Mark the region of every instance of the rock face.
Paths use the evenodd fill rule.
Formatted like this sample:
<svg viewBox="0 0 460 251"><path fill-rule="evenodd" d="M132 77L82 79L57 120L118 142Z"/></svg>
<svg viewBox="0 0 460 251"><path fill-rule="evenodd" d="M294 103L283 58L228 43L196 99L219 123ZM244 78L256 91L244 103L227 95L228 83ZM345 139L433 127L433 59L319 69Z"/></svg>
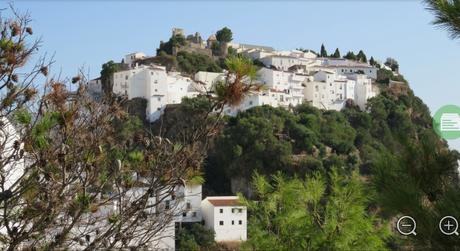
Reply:
<svg viewBox="0 0 460 251"><path fill-rule="evenodd" d="M232 194L242 193L246 198L252 198L254 194L254 190L251 184L250 180L244 177L232 177L231 180L231 188Z"/></svg>

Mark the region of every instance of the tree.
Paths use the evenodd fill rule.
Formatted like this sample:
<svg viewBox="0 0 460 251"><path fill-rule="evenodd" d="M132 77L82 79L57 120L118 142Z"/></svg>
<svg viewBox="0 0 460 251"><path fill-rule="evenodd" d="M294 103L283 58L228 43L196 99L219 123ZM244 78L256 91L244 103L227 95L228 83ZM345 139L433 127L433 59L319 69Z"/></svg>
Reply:
<svg viewBox="0 0 460 251"><path fill-rule="evenodd" d="M220 30L216 32L216 38L219 43L227 43L232 41L233 39L232 35L233 36L232 32L229 28L225 27Z"/></svg>
<svg viewBox="0 0 460 251"><path fill-rule="evenodd" d="M338 48L337 47L334 53L331 57L336 58L340 58L341 56L340 57L340 52Z"/></svg>
<svg viewBox="0 0 460 251"><path fill-rule="evenodd" d="M357 59L355 54L353 53L355 52L349 51L343 58L351 60L355 60Z"/></svg>
<svg viewBox="0 0 460 251"><path fill-rule="evenodd" d="M118 71L120 70L120 68L119 64L115 63L115 62L111 60L102 65L102 69L100 73L101 79L102 89L105 95L111 96L113 92L113 74Z"/></svg>
<svg viewBox="0 0 460 251"><path fill-rule="evenodd" d="M381 250L386 249L385 241L389 234L384 223L373 214L366 211L368 197L366 195L363 185L360 181L357 172L350 176L340 174L334 168L327 176L317 172L308 176L304 180L297 178L288 179L279 173L273 176L270 182L266 177L255 174L253 178L253 184L257 197L256 201L245 200L249 211L248 233L250 237L247 242L243 244L247 249L256 250L340 250L376 249Z"/></svg>
<svg viewBox="0 0 460 251"><path fill-rule="evenodd" d="M195 181L201 174L200 168L206 156L209 142L218 131L222 122L221 110L215 110L226 105L229 99L209 97L208 110L196 115L202 124L198 127L190 130L189 141L170 140L161 133L155 134L127 113L124 109L124 99L117 97L107 98L98 103L89 97L86 91L86 79L82 73L71 79L71 83L50 77L46 79L40 97L33 87L40 74L49 76L47 64L42 59L23 79L19 79L18 72L25 72L24 66L38 47L38 43L28 43L32 30L28 25L30 20L28 16L22 16L13 10L13 18L3 19L0 25L0 41L8 41L0 53L0 60L3 69L0 73L0 87L2 95L0 101L0 145L8 145L10 149L2 149L0 161L1 170L0 189L0 247L7 250L40 249L54 250L59 249L130 249L155 248L161 238L160 234L170 227L177 216L181 198L177 192L184 188L184 181ZM233 71L240 82L253 72L248 65ZM222 92L231 93L223 90L235 81L233 77L221 86ZM243 89L238 95L246 95ZM170 199L169 207L164 203Z"/></svg>
<svg viewBox="0 0 460 251"><path fill-rule="evenodd" d="M435 15L435 19L432 24L440 28L447 30L451 38L454 39L460 38L460 4L458 1L438 0L424 0L427 5L427 9L431 11Z"/></svg>
<svg viewBox="0 0 460 251"><path fill-rule="evenodd" d="M327 57L328 55L326 50L324 44L321 45L320 53L320 57Z"/></svg>
<svg viewBox="0 0 460 251"><path fill-rule="evenodd" d="M177 236L178 243L177 250L182 250L186 251L193 250L212 250L215 244L214 237L214 231L206 228L206 227L199 223L188 224L183 226L178 232Z"/></svg>
<svg viewBox="0 0 460 251"><path fill-rule="evenodd" d="M360 50L357 55L356 58L356 60L360 62L367 63L367 58L363 51L361 50Z"/></svg>
<svg viewBox="0 0 460 251"><path fill-rule="evenodd" d="M371 66L375 66L377 63L371 55L370 61L369 59L369 63Z"/></svg>
<svg viewBox="0 0 460 251"><path fill-rule="evenodd" d="M395 59L388 57L390 58L387 58L384 64L389 67L390 67L392 71L397 72L399 71L399 64Z"/></svg>
<svg viewBox="0 0 460 251"><path fill-rule="evenodd" d="M162 51L166 53L166 54L173 55L173 48L182 46L186 45L187 42L185 37L184 36L180 34L176 34L170 38L168 42L165 43L161 41L160 44L159 48L157 50L157 55L161 55L160 54Z"/></svg>

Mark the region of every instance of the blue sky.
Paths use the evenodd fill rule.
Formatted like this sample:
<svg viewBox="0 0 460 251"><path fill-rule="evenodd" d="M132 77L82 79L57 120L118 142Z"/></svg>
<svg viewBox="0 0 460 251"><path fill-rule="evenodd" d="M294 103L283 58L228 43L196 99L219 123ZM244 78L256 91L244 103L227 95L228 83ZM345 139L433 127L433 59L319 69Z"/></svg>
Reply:
<svg viewBox="0 0 460 251"><path fill-rule="evenodd" d="M437 109L446 104L460 105L460 40L454 41L450 40L445 31L437 29L430 25L432 16L419 1L261 1L184 1L15 1L15 6L22 11L27 10L31 12L35 34L42 36L43 46L40 53L55 53L54 71L69 76L75 75L79 67L84 66L89 70L91 78L97 76L100 70L100 65L109 60L119 61L125 54L136 51L142 51L150 55L154 54L160 40L168 40L172 27L184 28L187 34L197 31L205 37L226 25L234 32L234 41L238 42L267 45L280 49L293 49L300 47L318 50L323 42L330 53L338 47L343 55L348 50L357 51L361 49L369 56L382 60L388 57L395 57L399 62L401 71L409 81L416 95L422 98L434 114ZM460 139L448 142L452 147L460 150Z"/></svg>

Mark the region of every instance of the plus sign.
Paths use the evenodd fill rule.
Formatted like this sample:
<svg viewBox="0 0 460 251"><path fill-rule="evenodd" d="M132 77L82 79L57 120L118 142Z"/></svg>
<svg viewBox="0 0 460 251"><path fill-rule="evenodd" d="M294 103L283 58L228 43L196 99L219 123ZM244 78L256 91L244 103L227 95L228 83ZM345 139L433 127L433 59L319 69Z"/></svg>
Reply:
<svg viewBox="0 0 460 251"><path fill-rule="evenodd" d="M445 228L446 226L449 232L450 230L450 228L454 226L453 223L452 225L450 219L449 221L448 219L447 224L444 224Z"/></svg>

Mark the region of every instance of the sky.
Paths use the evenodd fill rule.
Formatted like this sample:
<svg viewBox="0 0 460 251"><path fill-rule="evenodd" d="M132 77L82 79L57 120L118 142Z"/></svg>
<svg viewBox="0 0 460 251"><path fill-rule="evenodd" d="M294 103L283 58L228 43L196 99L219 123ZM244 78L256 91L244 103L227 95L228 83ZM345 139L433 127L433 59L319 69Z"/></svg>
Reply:
<svg viewBox="0 0 460 251"><path fill-rule="evenodd" d="M255 0L249 1L228 0L224 1L115 1L102 0L98 1L27 1L13 1L14 6L21 11L29 11L33 20L34 35L41 36L43 42L40 54L54 54L55 63L52 70L65 76L75 76L79 68L84 67L91 77L97 77L102 64L110 60L119 61L128 53L140 51L153 56L160 40L167 41L171 35L171 28L176 27L183 28L188 35L198 31L204 39L224 26L230 27L235 42L265 45L282 50L294 49L300 47L318 51L323 42L330 54L338 47L343 56L349 49L356 52L362 49L367 55L383 61L388 57L396 58L399 63L401 72L409 82L412 89L429 107L433 115L443 105L452 104L460 106L460 40L451 40L446 32L430 25L434 15L427 11L421 1L345 1L272 1ZM460 150L460 139L448 141L451 147Z"/></svg>

